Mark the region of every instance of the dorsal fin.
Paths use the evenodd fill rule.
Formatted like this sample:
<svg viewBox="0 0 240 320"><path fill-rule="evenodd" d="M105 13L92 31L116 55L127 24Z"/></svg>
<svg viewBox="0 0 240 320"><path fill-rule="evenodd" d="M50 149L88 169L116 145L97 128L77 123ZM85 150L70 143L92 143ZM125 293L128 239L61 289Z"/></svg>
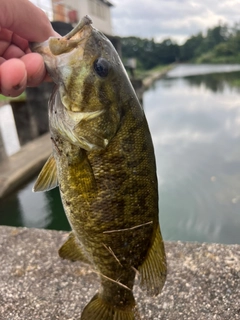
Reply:
<svg viewBox="0 0 240 320"><path fill-rule="evenodd" d="M36 192L47 191L54 188L58 186L57 173L56 163L54 158L53 155L51 155L43 167L35 183L33 188L33 192Z"/></svg>

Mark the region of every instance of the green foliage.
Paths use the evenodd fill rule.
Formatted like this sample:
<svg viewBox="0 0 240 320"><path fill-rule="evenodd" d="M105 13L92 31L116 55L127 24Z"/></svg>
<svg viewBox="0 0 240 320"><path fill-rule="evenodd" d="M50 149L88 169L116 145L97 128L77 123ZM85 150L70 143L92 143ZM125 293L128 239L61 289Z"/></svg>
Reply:
<svg viewBox="0 0 240 320"><path fill-rule="evenodd" d="M205 53L203 53L198 57L196 61L199 63L206 63L210 62L215 63L240 63L240 32L238 29L234 28L232 30L228 32L228 37L225 37L221 42L217 44L210 50Z"/></svg>
<svg viewBox="0 0 240 320"><path fill-rule="evenodd" d="M163 65L172 63L176 61L181 61L185 62L190 61L200 63L240 63L240 24L236 24L231 28L225 24L220 24L207 30L206 35L200 32L196 35L191 36L183 45L179 45L170 39L166 39L160 43L154 41L154 39L143 39L136 37L130 37L122 38L122 53L124 62L126 62L128 58L137 58L137 68L144 70L149 70L160 64Z"/></svg>
<svg viewBox="0 0 240 320"><path fill-rule="evenodd" d="M171 39L166 39L161 43L157 43L152 39L143 39L135 37L127 37L122 39L122 50L123 60L126 64L128 58L133 58L133 57L137 59L137 66L143 69L150 69L160 64L168 64L174 62L178 59L179 53L179 46L175 43L173 43Z"/></svg>
<svg viewBox="0 0 240 320"><path fill-rule="evenodd" d="M198 56L199 54L199 48L201 48L203 46L204 38L201 32L198 35L190 37L185 43L184 45L180 46L180 60L183 61L187 61L192 59Z"/></svg>
<svg viewBox="0 0 240 320"><path fill-rule="evenodd" d="M197 36L193 36L188 39L181 47L181 55L180 57L181 61L186 61L195 59L203 54L204 55L208 52L212 50L216 46L220 44L225 44L228 39L228 29L226 25L220 26L222 25L220 25L208 30L207 33L205 37L200 32Z"/></svg>

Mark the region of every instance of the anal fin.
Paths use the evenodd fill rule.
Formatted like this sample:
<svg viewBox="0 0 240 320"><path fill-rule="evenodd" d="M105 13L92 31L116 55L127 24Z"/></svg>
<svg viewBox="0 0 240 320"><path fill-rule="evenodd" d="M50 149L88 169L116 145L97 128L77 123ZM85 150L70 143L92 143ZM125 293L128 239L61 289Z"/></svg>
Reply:
<svg viewBox="0 0 240 320"><path fill-rule="evenodd" d="M141 280L140 285L142 289L147 291L150 296L158 295L161 291L164 285L166 279L167 271L167 266L164 246L159 225L156 233L155 238L151 247L148 252L145 260L141 266L138 269L140 273Z"/></svg>
<svg viewBox="0 0 240 320"><path fill-rule="evenodd" d="M59 255L62 259L67 259L73 261L81 261L86 263L90 263L89 262L83 253L81 249L81 248L77 242L76 238L73 232L71 232L67 240L58 251Z"/></svg>
<svg viewBox="0 0 240 320"><path fill-rule="evenodd" d="M58 186L57 172L56 163L54 158L53 155L51 155L43 167L35 183L33 188L33 192L37 192L46 191L50 190Z"/></svg>

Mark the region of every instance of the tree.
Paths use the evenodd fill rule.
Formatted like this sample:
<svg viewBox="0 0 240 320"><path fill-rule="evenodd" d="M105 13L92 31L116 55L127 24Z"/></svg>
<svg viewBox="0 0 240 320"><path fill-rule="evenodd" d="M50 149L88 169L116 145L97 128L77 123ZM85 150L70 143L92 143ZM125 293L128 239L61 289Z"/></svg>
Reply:
<svg viewBox="0 0 240 320"><path fill-rule="evenodd" d="M204 40L202 33L200 33L195 36L191 36L180 48L180 60L182 61L186 61L190 60L194 58L199 54L198 51Z"/></svg>

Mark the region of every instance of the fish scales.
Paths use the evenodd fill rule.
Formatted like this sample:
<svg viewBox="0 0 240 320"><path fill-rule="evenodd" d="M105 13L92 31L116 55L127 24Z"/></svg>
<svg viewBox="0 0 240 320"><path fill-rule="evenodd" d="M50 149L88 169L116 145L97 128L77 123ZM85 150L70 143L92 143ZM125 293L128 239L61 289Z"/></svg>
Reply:
<svg viewBox="0 0 240 320"><path fill-rule="evenodd" d="M48 71L57 85L50 100L49 107L49 124L53 148L53 152L41 172L34 186L34 191L44 191L59 186L64 209L72 229L68 239L59 250L60 257L74 261L79 260L89 264L99 276L101 284L100 290L83 310L81 320L115 320L140 319L132 291L137 271L140 275L140 286L150 295L160 294L165 281L167 268L163 241L161 235L158 217L158 189L155 159L151 136L145 116L118 55L108 39L101 33L92 27L90 19L86 16L76 28L63 38L51 38L46 42L32 45L33 50L42 54Z"/></svg>

